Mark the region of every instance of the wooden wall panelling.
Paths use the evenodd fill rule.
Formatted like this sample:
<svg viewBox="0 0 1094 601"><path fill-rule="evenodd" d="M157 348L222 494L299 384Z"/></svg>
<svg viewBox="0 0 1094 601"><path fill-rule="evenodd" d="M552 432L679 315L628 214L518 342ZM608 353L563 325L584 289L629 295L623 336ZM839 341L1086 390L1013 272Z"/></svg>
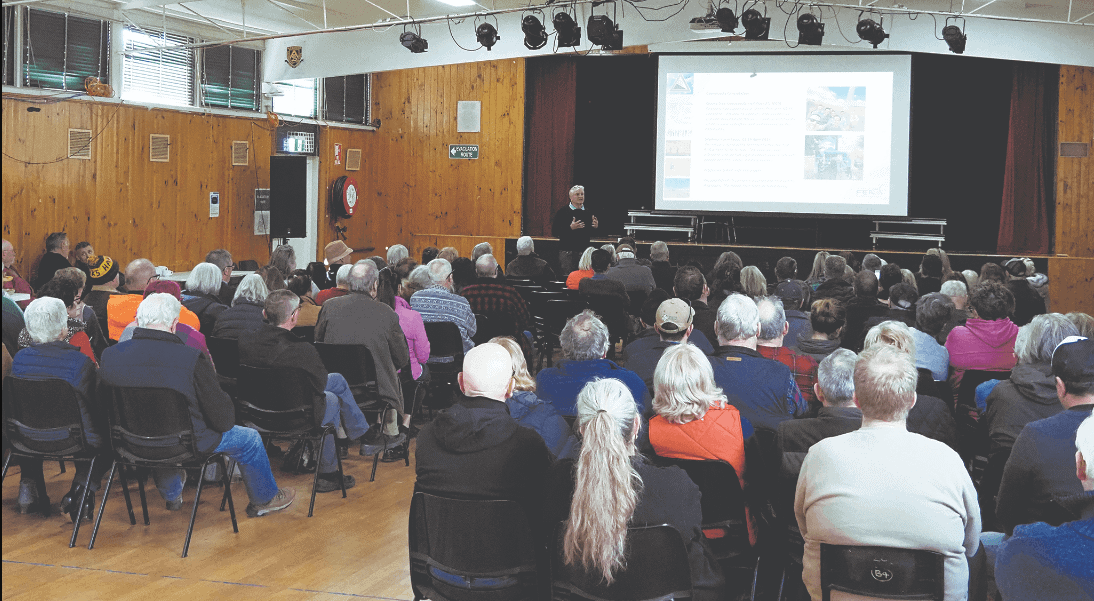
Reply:
<svg viewBox="0 0 1094 601"><path fill-rule="evenodd" d="M1055 218L1056 228L1055 247L1056 253L1076 257L1094 257L1094 207L1094 67L1060 66L1058 142L1084 142L1090 145L1091 154L1084 158L1071 158L1059 157L1057 163L1056 213ZM1088 290L1089 296L1094 296L1094 288Z"/></svg>
<svg viewBox="0 0 1094 601"><path fill-rule="evenodd" d="M386 216L370 210L373 198L366 193L367 183L374 178L375 157L369 156L365 149L376 132L365 130L331 126L321 127L319 139L320 148L318 213L315 225L317 233L317 256L313 260L323 261L324 257L323 250L326 244L336 239L331 211L331 192L335 180L342 176L347 176L355 180L358 186L358 204L352 218L339 220L339 225L352 229L378 219L383 220ZM349 148L362 149L362 162L361 169L357 171L346 170L346 153ZM352 257L356 260L377 254L387 256L382 247L374 251L357 253ZM341 164L334 165L334 144L342 144ZM378 226L382 228L387 224L382 223Z"/></svg>
<svg viewBox="0 0 1094 601"><path fill-rule="evenodd" d="M1050 258L1048 264L1051 310L1058 313L1081 312L1094 315L1094 258Z"/></svg>

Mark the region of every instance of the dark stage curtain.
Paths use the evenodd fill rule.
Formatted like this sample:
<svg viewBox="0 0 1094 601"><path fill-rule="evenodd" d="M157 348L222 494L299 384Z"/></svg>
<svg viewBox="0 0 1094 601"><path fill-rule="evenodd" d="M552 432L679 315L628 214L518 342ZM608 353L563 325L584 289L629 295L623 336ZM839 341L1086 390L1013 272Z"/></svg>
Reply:
<svg viewBox="0 0 1094 601"><path fill-rule="evenodd" d="M1057 111L1054 100L1058 77L1058 66L1028 63L1016 63L1014 69L1002 204L997 250L1001 254L1048 254L1051 250L1049 231L1054 200L1053 166L1049 160L1054 149L1054 125Z"/></svg>
<svg viewBox="0 0 1094 601"><path fill-rule="evenodd" d="M577 74L576 61L569 57L529 58L526 62L525 191L523 233L532 236L550 236L552 214L568 202L568 192L573 183L576 118L576 98Z"/></svg>

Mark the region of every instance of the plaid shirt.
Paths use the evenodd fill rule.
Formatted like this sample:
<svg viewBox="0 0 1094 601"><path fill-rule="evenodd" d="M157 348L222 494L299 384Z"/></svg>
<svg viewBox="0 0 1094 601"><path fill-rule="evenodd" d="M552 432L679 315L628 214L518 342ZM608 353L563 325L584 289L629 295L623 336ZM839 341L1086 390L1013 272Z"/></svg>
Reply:
<svg viewBox="0 0 1094 601"><path fill-rule="evenodd" d="M757 351L764 357L778 361L788 367L801 392L802 398L807 402L819 402L815 395L813 385L818 382L817 375L818 363L811 357L795 353L785 346L773 347L757 345Z"/></svg>
<svg viewBox="0 0 1094 601"><path fill-rule="evenodd" d="M514 319L517 329L514 333L518 335L530 326L532 319L526 302L514 288L507 285L495 283L481 283L467 286L461 291L461 295L467 299L473 313L487 316L498 315L508 315Z"/></svg>

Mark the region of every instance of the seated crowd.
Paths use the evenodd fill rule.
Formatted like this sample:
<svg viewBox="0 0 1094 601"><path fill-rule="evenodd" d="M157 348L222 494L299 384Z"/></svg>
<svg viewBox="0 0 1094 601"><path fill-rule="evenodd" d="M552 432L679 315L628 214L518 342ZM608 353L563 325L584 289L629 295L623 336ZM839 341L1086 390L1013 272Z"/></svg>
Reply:
<svg viewBox="0 0 1094 601"><path fill-rule="evenodd" d="M278 246L268 264L238 281L231 253L217 248L190 272L182 288L142 257L120 265L81 242L70 263L67 236L51 234L33 286L13 271L14 248L4 240L5 287L34 297L18 305L4 297L5 373L32 380L62 379L76 389L89 444L107 459L76 475L60 506L74 520L89 518L110 457L99 389L154 386L175 389L187 398L200 451L224 453L239 464L253 518L291 505L296 491L277 484L259 432L238 424L232 388L217 372L209 342L234 341L240 365L298 371L312 394L317 423L333 427L318 463L317 493L352 487L352 474L339 479L340 454L354 441L362 454L403 461L415 436L416 491L464 499L510 499L522 505L543 550L557 533L560 557L609 583L625 569L629 526L669 524L682 534L696 599L724 599L735 586L703 537L702 491L676 461L717 461L732 467L742 492L748 544L800 569L788 597L820 599L820 545L861 545L931 550L943 556L945 600L966 599L978 579L996 582L1004 598L1066 598L1094 587L1089 565L1078 565L1058 545L1075 545L1094 558L1094 320L1089 315L1049 313L1047 280L1028 259L985 264L978 273L952 271L946 252L933 248L913 273L877 256L818 253L804 281L793 258L781 258L770 273L726 251L707 274L697 264L673 265L665 242L653 243L648 261L632 239L584 251L571 273L558 273L523 236L506 266L484 242L466 259L453 248L425 248L420 265L401 244L381 256L351 262L352 248L337 240L324 248L326 261L298 269L292 246ZM373 359L376 397L386 406L371 427L344 375L328 371L314 343L364 346ZM49 507L40 461L22 459L18 507L25 513ZM584 304L548 333L531 294L546 287ZM176 469L155 469L151 475L169 510L182 507L185 477ZM445 408L419 430L410 423L426 389ZM459 358L433 356L439 323L449 323ZM551 335L562 349L559 364L531 373L535 353L553 354ZM439 374L461 360L452 391L443 388ZM1032 581L1014 571L1027 570L1052 596L1031 595ZM88 503L78 507L87 480Z"/></svg>

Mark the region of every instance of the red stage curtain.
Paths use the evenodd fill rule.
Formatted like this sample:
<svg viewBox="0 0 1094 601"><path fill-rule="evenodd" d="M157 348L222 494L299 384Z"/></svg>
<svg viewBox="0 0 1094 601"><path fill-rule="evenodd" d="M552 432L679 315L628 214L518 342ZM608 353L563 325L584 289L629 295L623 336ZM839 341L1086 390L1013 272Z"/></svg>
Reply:
<svg viewBox="0 0 1094 601"><path fill-rule="evenodd" d="M1058 73L1055 66L1027 63L1015 63L1011 98L1009 128L997 252L1001 254L1047 254L1051 252L1050 235L1051 201L1054 197L1052 166L1048 159L1054 149L1054 131L1051 126L1055 119L1056 110L1046 99L1046 86L1058 84L1051 74ZM1055 95L1048 93L1050 99Z"/></svg>
<svg viewBox="0 0 1094 601"><path fill-rule="evenodd" d="M532 236L549 236L553 213L568 202L568 191L573 182L577 79L576 62L572 57L546 57L527 60L526 67L525 192L523 233Z"/></svg>

